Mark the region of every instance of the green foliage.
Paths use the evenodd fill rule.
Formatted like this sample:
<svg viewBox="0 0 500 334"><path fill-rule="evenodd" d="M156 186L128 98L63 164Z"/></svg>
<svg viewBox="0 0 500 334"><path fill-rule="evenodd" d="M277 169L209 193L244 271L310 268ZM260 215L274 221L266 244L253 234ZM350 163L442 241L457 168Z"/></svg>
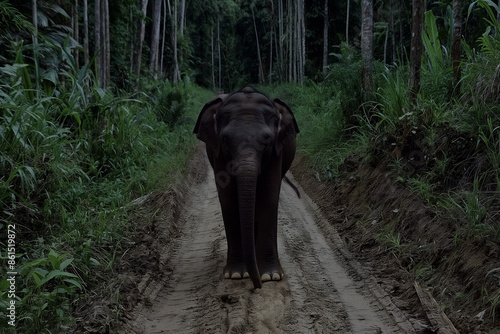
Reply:
<svg viewBox="0 0 500 334"><path fill-rule="evenodd" d="M47 328L67 324L71 308L70 302L73 297L83 290L83 283L80 277L68 270L74 259L70 258L65 259L67 254L60 255L51 249L47 255L23 264L19 269L20 276L16 276L16 291L17 289L16 311L19 320L16 323L16 327L25 329L27 333ZM10 301L7 298L7 292L10 282L5 280L0 283L0 304L5 308ZM7 326L5 322L2 322L2 326ZM1 317L6 317L3 313Z"/></svg>
<svg viewBox="0 0 500 334"><path fill-rule="evenodd" d="M410 102L407 83L409 76L407 67L397 67L392 70L386 67L384 72L382 75L385 81L379 88L375 95L380 111L375 112L374 116L377 121L376 128L383 127L390 133L395 133L403 119L411 115L410 108Z"/></svg>
<svg viewBox="0 0 500 334"><path fill-rule="evenodd" d="M155 108L155 113L158 121L163 122L173 128L182 118L186 112L187 105L186 104L189 97L189 93L188 89L189 83L185 81L178 85L173 85L166 81L155 87L155 91L151 95L156 97Z"/></svg>
<svg viewBox="0 0 500 334"><path fill-rule="evenodd" d="M422 37L423 44L425 48L425 55L427 56L430 72L435 75L440 73L442 68L445 66L445 59L443 55L442 48L439 38L438 33L438 29L436 23L436 19L432 11L427 11L425 14L426 31L423 32Z"/></svg>
<svg viewBox="0 0 500 334"><path fill-rule="evenodd" d="M25 317L15 323L19 332L40 333L47 328L61 328L72 324L72 305L85 286L92 286L105 279L105 273L113 270L114 260L127 238L127 233L134 228L126 213L126 206L131 200L168 182L166 175L183 167L195 140L191 132L192 85L186 81L177 86L168 84L157 85L149 92L132 97L126 94L118 95L99 86L89 69L92 63L79 68L66 43L60 44L45 38L40 42L53 51L58 70L55 76L34 75L36 66L24 64L26 48L20 43L16 44L16 61L0 68L0 196L0 230L5 230L7 224L14 223L18 228L15 251L21 255L16 263L22 280L17 287L19 307L17 311ZM0 295L5 305L5 284L2 282ZM5 267L6 258L1 257L0 266ZM0 240L0 248L5 249L5 240Z"/></svg>
<svg viewBox="0 0 500 334"><path fill-rule="evenodd" d="M353 121L352 117L355 115L363 101L361 76L362 70L362 65L359 53L351 46L343 43L339 46L340 53L332 53L340 62L330 65L324 83L331 87L333 93L340 105L345 117L349 121Z"/></svg>

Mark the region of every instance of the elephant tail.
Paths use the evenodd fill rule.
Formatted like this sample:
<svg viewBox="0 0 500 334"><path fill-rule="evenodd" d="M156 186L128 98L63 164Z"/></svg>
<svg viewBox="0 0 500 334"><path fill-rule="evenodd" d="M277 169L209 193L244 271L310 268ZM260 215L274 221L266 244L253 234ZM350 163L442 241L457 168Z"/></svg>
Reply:
<svg viewBox="0 0 500 334"><path fill-rule="evenodd" d="M296 193L299 199L300 198L301 198L300 192L299 190L287 176L284 176L284 180L293 188Z"/></svg>

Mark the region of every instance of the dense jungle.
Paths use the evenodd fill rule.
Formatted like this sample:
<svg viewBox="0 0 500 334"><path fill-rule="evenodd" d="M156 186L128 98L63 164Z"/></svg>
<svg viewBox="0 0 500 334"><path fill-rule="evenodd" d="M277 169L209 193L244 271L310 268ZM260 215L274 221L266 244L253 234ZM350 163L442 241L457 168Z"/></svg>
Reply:
<svg viewBox="0 0 500 334"><path fill-rule="evenodd" d="M0 333L500 333L500 1L302 0L38 0L24 1L0 0ZM261 290L251 291L249 280L225 280L222 275L226 250L223 225L213 175L203 146L192 132L200 112L216 95L235 92L251 85L271 98L286 101L298 123L297 151L289 176L302 198L286 182L282 184L278 220L278 243L285 275L280 282L266 282Z"/></svg>

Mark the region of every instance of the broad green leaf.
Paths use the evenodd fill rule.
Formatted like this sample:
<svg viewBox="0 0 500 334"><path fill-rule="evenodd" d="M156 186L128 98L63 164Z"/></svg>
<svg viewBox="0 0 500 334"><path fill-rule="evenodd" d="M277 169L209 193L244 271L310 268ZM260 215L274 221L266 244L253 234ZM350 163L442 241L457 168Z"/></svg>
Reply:
<svg viewBox="0 0 500 334"><path fill-rule="evenodd" d="M55 251L51 250L49 251L48 257L51 263L53 269L60 269L60 261L59 256Z"/></svg>
<svg viewBox="0 0 500 334"><path fill-rule="evenodd" d="M40 282L40 283L36 285L39 287L43 285L53 278L64 277L78 278L79 277L71 273L65 272L58 270L53 270L43 279Z"/></svg>
<svg viewBox="0 0 500 334"><path fill-rule="evenodd" d="M58 269L63 270L75 259L70 258L72 259L67 259L60 264L60 268Z"/></svg>
<svg viewBox="0 0 500 334"><path fill-rule="evenodd" d="M81 290L83 290L82 286L78 281L71 279L65 279L64 282L70 283L72 285L80 289Z"/></svg>

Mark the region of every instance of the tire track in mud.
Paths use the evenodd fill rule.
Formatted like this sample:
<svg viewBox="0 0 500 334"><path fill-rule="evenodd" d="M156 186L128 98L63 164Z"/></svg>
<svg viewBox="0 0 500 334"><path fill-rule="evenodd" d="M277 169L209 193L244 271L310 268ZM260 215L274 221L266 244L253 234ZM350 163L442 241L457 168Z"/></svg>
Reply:
<svg viewBox="0 0 500 334"><path fill-rule="evenodd" d="M263 288L254 291L250 280L228 280L222 278L222 270L225 262L226 248L224 229L212 171L189 191L185 205L187 210L179 225L183 225L182 237L177 240L169 260L172 273L151 305L142 307L133 324L133 331L137 333L335 333L396 333L409 332L408 327L403 330L364 286L362 280L354 280L346 273L349 266L317 225L317 221L324 219L313 207L312 202L302 190L302 201L287 184L283 184L280 201L278 230L279 254L286 275L282 281L264 283ZM209 162L205 159L206 169Z"/></svg>

